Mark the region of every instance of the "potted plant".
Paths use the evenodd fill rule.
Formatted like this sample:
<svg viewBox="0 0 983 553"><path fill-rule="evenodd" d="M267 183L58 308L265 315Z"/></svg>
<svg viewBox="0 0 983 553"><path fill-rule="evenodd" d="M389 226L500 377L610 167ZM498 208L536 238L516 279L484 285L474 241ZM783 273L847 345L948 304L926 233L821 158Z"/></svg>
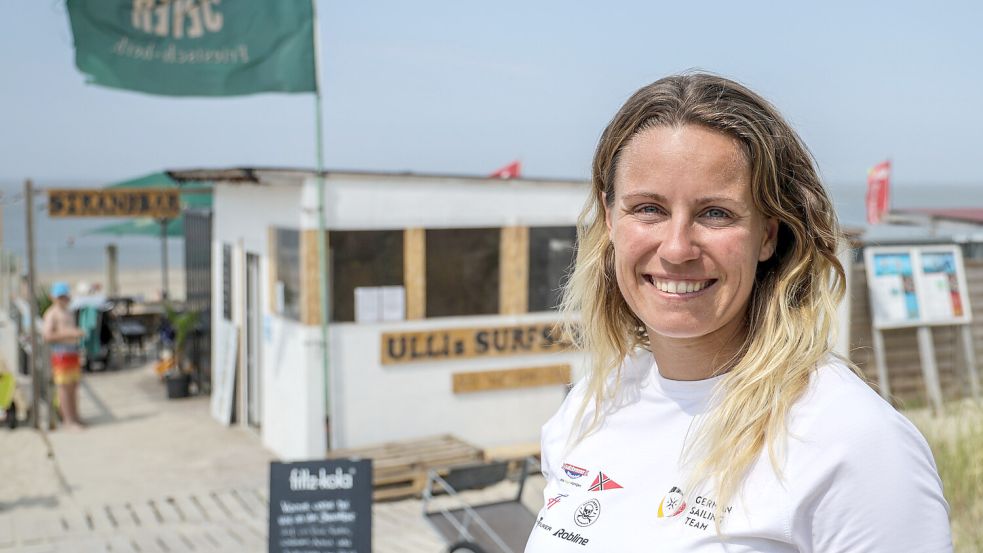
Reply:
<svg viewBox="0 0 983 553"><path fill-rule="evenodd" d="M184 355L185 348L189 334L194 328L197 322L199 313L194 310L181 312L174 309L169 305L164 307L166 319L173 332L173 347L172 354L169 360L165 360L165 369L164 378L167 385L167 398L181 398L190 396L191 368Z"/></svg>

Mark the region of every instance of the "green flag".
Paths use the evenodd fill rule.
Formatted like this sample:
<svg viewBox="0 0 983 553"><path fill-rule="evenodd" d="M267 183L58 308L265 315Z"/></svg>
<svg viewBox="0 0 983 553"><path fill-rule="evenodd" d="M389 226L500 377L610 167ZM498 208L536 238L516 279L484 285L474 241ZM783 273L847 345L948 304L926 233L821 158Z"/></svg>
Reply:
<svg viewBox="0 0 983 553"><path fill-rule="evenodd" d="M67 5L75 42L77 68L86 75L88 82L104 86L164 95L189 96L217 96L250 94L264 92L315 92L316 86L313 41L313 10L311 0L68 0Z"/></svg>

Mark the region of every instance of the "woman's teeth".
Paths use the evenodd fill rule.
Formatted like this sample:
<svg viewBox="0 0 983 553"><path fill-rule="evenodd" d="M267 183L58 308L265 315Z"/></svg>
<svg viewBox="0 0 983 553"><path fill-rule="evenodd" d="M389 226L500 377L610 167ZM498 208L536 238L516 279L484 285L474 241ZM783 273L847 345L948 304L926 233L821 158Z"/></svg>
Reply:
<svg viewBox="0 0 983 553"><path fill-rule="evenodd" d="M672 294L678 294L698 292L706 287L713 282L712 280L698 281L684 281L662 280L654 280L654 285L661 291Z"/></svg>

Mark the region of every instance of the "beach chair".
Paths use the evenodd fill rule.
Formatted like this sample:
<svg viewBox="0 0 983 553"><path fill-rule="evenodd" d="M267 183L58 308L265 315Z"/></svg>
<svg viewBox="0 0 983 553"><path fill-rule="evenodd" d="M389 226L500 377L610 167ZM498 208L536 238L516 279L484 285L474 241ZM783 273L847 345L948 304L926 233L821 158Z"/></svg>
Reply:
<svg viewBox="0 0 983 553"><path fill-rule="evenodd" d="M527 539L535 521L535 514L524 505L521 500L526 479L532 467L539 463L534 459L530 458L522 462L516 494L503 501L468 504L461 492L480 489L505 481L509 471L509 463L504 461L466 465L451 468L443 477L435 470L430 470L423 494L423 515L448 544L448 553L519 553L524 550ZM435 506L434 495L443 493L450 497L450 506Z"/></svg>

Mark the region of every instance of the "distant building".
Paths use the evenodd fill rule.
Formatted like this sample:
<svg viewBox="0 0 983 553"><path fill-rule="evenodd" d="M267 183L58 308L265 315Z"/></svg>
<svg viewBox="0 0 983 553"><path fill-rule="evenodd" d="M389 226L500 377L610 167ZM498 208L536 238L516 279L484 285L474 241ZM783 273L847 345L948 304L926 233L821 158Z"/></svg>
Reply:
<svg viewBox="0 0 983 553"><path fill-rule="evenodd" d="M480 446L537 442L541 425L553 414L566 394L566 383L581 373L581 353L562 349L550 329L558 320L559 287L573 259L576 220L588 191L585 181L480 178L460 176L350 172L325 173L327 243L329 250L329 378L322 369L318 251L317 177L311 170L244 169L172 171L176 178L213 181L212 246L212 373L213 415L257 429L264 444L283 458L321 457L328 450L449 433Z"/></svg>

